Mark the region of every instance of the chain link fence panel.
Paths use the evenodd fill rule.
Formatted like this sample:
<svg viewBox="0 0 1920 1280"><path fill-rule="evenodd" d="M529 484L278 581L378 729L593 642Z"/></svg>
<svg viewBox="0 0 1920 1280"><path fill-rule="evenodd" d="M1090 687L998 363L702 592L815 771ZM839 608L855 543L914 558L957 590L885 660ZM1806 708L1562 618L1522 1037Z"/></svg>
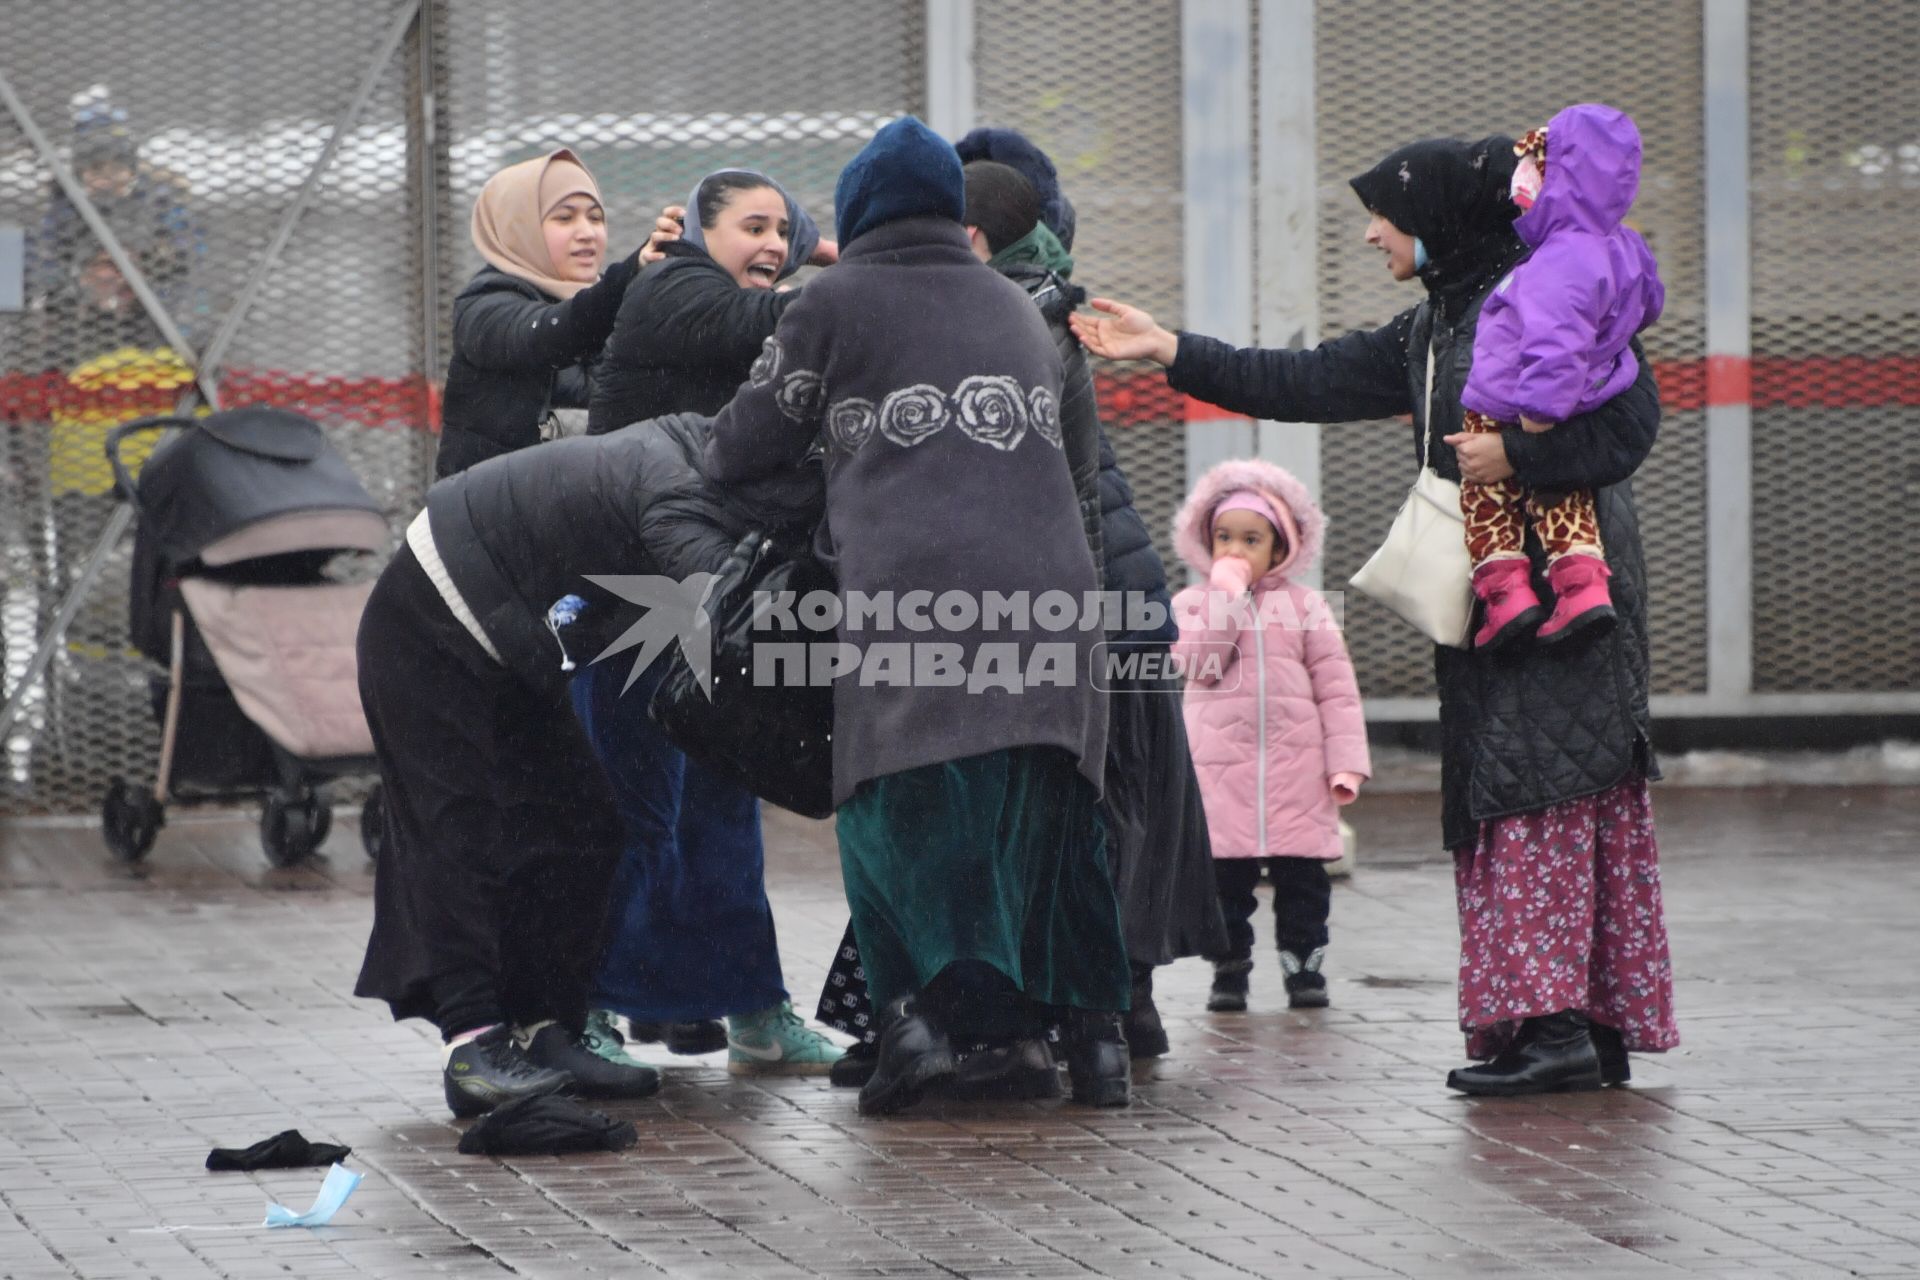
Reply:
<svg viewBox="0 0 1920 1280"><path fill-rule="evenodd" d="M79 0L10 7L0 70L96 204L191 346L203 351L252 275L403 10L397 0L316 5L267 0L240 9L212 0L148 6ZM59 603L116 508L102 444L111 425L171 409L191 380L188 359L169 345L12 117L0 117L0 222L26 229L26 309L0 315L0 427L6 444L0 526L6 576L0 599L0 667L11 695ZM419 508L427 454L428 396L419 363L420 294L408 284L418 243L408 171L408 77L401 59L389 56L227 351L220 381L224 404L282 404L315 418L396 521ZM131 536L122 539L0 749L0 812L95 810L111 777L151 782L159 753L153 668L127 640Z"/></svg>
<svg viewBox="0 0 1920 1280"><path fill-rule="evenodd" d="M1920 269L1913 264L1913 232L1920 224L1920 29L1913 6L1897 0L1755 0L1750 13L1750 155L1752 237L1754 686L1764 692L1920 690L1920 558L1911 553L1915 511L1920 508L1920 455L1913 443L1920 420Z"/></svg>
<svg viewBox="0 0 1920 1280"><path fill-rule="evenodd" d="M1093 8L1067 0L976 0L974 9L976 122L1019 129L1055 160L1063 189L1077 210L1074 280L1092 295L1114 297L1145 308L1171 328L1183 318L1184 221L1181 12L1177 0L1115 0ZM1188 487L1182 405L1156 371L1095 361L1103 422L1135 491L1136 502L1177 588L1186 572L1171 550L1170 522Z"/></svg>

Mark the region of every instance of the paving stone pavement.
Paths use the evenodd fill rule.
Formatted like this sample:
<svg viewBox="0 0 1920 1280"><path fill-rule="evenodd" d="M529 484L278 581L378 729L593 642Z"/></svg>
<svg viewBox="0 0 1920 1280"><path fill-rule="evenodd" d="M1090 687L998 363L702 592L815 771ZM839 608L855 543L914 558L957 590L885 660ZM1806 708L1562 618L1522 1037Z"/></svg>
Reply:
<svg viewBox="0 0 1920 1280"><path fill-rule="evenodd" d="M904 1116L869 1121L823 1080L751 1081L727 1076L723 1056L672 1060L659 1097L608 1108L637 1125L640 1144L621 1154L495 1161L457 1155L458 1128L441 1110L433 1035L349 994L368 923L371 872L344 820L317 864L269 870L246 818L177 815L142 869L117 867L85 824L0 826L0 1278L429 1276L1088 1277L1912 1276L1920 1273L1920 954L1920 790L1658 791L1684 1047L1635 1062L1631 1089L1530 1100L1465 1100L1443 1089L1444 1071L1461 1060L1451 990L1456 941L1449 865L1436 849L1432 796L1371 796L1352 812L1364 845L1359 873L1335 892L1330 1011L1288 1013L1270 951L1260 953L1249 1014L1206 1015L1203 963L1163 969L1159 993L1175 1050L1139 1075L1133 1108L1100 1113L1056 1103L977 1105L932 1101ZM790 988L809 1010L845 918L829 826L770 815L768 869ZM330 1228L261 1229L267 1199L305 1208L321 1173L208 1174L201 1165L210 1146L241 1146L289 1127L350 1146L365 1182Z"/></svg>

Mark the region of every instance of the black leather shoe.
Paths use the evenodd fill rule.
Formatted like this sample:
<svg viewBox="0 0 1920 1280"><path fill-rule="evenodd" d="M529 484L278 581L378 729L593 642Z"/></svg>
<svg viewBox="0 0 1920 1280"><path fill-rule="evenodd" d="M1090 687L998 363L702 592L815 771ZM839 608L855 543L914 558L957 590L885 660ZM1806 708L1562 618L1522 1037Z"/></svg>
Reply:
<svg viewBox="0 0 1920 1280"><path fill-rule="evenodd" d="M529 1059L503 1024L453 1048L443 1070L443 1091L448 1107L456 1118L472 1118L515 1100L564 1092L572 1088L574 1080L568 1072L539 1066Z"/></svg>
<svg viewBox="0 0 1920 1280"><path fill-rule="evenodd" d="M916 1104L930 1085L954 1075L955 1059L946 1033L930 1020L915 997L905 997L895 1001L888 1009L879 1043L876 1067L860 1092L858 1108L862 1115L888 1115Z"/></svg>
<svg viewBox="0 0 1920 1280"><path fill-rule="evenodd" d="M1207 1004L1208 1012L1242 1012L1246 1011L1252 958L1236 958L1227 960L1215 960L1213 981Z"/></svg>
<svg viewBox="0 0 1920 1280"><path fill-rule="evenodd" d="M627 1041L639 1043L662 1043L668 1052L681 1056L695 1056L728 1049L728 1036L725 1024L717 1020L663 1023L630 1021Z"/></svg>
<svg viewBox="0 0 1920 1280"><path fill-rule="evenodd" d="M1165 1055L1171 1046L1153 998L1152 967L1146 967L1143 972L1137 970L1129 1009L1123 1020L1124 1034L1131 1058L1142 1059Z"/></svg>
<svg viewBox="0 0 1920 1280"><path fill-rule="evenodd" d="M1095 1107L1124 1107L1130 1103L1130 1058L1118 1015L1075 1010L1063 1028L1072 1102Z"/></svg>
<svg viewBox="0 0 1920 1280"><path fill-rule="evenodd" d="M1048 1043L1042 1039L1025 1039L1006 1045L987 1047L958 1056L950 1093L955 1098L973 1100L1040 1100L1058 1098L1061 1094L1057 1063Z"/></svg>
<svg viewBox="0 0 1920 1280"><path fill-rule="evenodd" d="M566 1073L573 1078L575 1090L580 1096L596 1098L643 1098L657 1092L661 1083L658 1071L643 1064L622 1065L594 1053L582 1040L581 1035L554 1021L542 1027L523 1045L527 1058L536 1065Z"/></svg>
<svg viewBox="0 0 1920 1280"><path fill-rule="evenodd" d="M1603 1078L1600 1060L1591 1037L1587 1017L1573 1010L1525 1020L1511 1047L1490 1062L1454 1070L1447 1076L1448 1087L1477 1096L1519 1096L1555 1092L1587 1091L1601 1088Z"/></svg>
<svg viewBox="0 0 1920 1280"><path fill-rule="evenodd" d="M831 1066L828 1073L830 1085L835 1088L861 1088L867 1083L876 1069L878 1048L876 1043L863 1041L850 1047Z"/></svg>
<svg viewBox="0 0 1920 1280"><path fill-rule="evenodd" d="M1602 1084L1608 1086L1620 1085L1629 1082L1631 1075L1628 1055L1620 1032L1615 1028L1591 1021L1589 1031L1600 1065Z"/></svg>

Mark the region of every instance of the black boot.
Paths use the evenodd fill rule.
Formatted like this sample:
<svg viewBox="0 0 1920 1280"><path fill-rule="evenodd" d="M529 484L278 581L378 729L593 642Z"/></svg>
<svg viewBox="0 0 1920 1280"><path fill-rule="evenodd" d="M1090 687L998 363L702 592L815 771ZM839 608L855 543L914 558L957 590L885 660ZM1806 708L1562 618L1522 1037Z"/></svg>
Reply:
<svg viewBox="0 0 1920 1280"><path fill-rule="evenodd" d="M930 1084L954 1075L955 1061L948 1037L924 1012L918 997L904 997L892 1003L884 1015L875 1070L859 1094L859 1111L865 1115L891 1114L916 1104Z"/></svg>
<svg viewBox="0 0 1920 1280"><path fill-rule="evenodd" d="M573 1078L579 1096L596 1098L644 1098L658 1091L661 1082L658 1070L640 1063L622 1064L596 1054L582 1039L580 1034L558 1022L548 1022L524 1040L522 1047L528 1059L538 1066L565 1072Z"/></svg>
<svg viewBox="0 0 1920 1280"><path fill-rule="evenodd" d="M1596 1022L1590 1022L1590 1033L1600 1064L1602 1084L1608 1086L1626 1084L1631 1077L1628 1055L1621 1033L1615 1028Z"/></svg>
<svg viewBox="0 0 1920 1280"><path fill-rule="evenodd" d="M1250 983L1250 973L1253 963L1251 957L1238 957L1213 961L1214 977L1207 1004L1208 1012L1242 1012L1246 1010Z"/></svg>
<svg viewBox="0 0 1920 1280"><path fill-rule="evenodd" d="M1121 1107L1130 1102L1130 1059L1119 1015L1072 1009L1063 1028L1072 1101L1080 1104L1097 1107Z"/></svg>
<svg viewBox="0 0 1920 1280"><path fill-rule="evenodd" d="M850 1047L831 1066L828 1073L830 1085L835 1088L862 1088L875 1072L878 1056L878 1046L876 1042L862 1041Z"/></svg>
<svg viewBox="0 0 1920 1280"><path fill-rule="evenodd" d="M1171 1046L1153 998L1153 966L1136 964L1133 969L1133 983L1130 1008L1123 1021L1124 1032L1131 1057L1135 1059L1151 1058L1165 1055Z"/></svg>
<svg viewBox="0 0 1920 1280"><path fill-rule="evenodd" d="M456 1118L472 1118L515 1100L569 1091L575 1082L568 1072L535 1065L513 1040L506 1026L498 1026L453 1048L442 1072L445 1101Z"/></svg>
<svg viewBox="0 0 1920 1280"><path fill-rule="evenodd" d="M984 1047L958 1056L951 1092L954 1098L980 1100L1040 1100L1058 1098L1061 1094L1057 1063L1045 1039L1020 1039L1010 1044Z"/></svg>
<svg viewBox="0 0 1920 1280"><path fill-rule="evenodd" d="M1316 947L1304 953L1282 947L1279 954L1290 1008L1324 1008L1330 1004L1326 980L1321 971L1325 955L1325 947Z"/></svg>
<svg viewBox="0 0 1920 1280"><path fill-rule="evenodd" d="M682 1056L695 1056L728 1049L728 1037L725 1025L717 1020L662 1023L629 1020L628 1041L642 1043L661 1042L669 1053Z"/></svg>
<svg viewBox="0 0 1920 1280"><path fill-rule="evenodd" d="M1603 1071L1584 1014L1569 1010L1525 1020L1510 1047L1491 1062L1450 1071L1447 1081L1448 1087L1476 1096L1515 1096L1600 1089Z"/></svg>

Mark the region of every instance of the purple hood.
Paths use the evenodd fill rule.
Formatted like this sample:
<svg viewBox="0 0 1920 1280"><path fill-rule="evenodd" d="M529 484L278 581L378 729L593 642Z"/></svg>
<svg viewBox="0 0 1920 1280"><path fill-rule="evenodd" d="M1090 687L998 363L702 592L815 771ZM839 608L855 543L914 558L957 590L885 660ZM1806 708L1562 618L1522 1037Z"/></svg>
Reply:
<svg viewBox="0 0 1920 1280"><path fill-rule="evenodd" d="M1532 253L1488 294L1476 327L1472 368L1461 399L1464 407L1506 423L1524 416L1554 424L1598 406L1633 384L1639 369L1629 345L1635 335L1656 320L1664 306L1664 291L1653 256L1641 236L1621 222L1637 195L1641 155L1640 135L1631 119L1613 108L1588 103L1561 111L1549 123L1543 186L1534 205L1512 224Z"/></svg>
<svg viewBox="0 0 1920 1280"><path fill-rule="evenodd" d="M1637 197L1642 157L1641 136L1632 119L1621 111L1601 104L1581 104L1564 109L1549 120L1547 139L1546 179L1534 206L1517 217L1513 228L1528 245L1537 248L1549 235L1565 230L1579 230L1602 236L1618 227Z"/></svg>

